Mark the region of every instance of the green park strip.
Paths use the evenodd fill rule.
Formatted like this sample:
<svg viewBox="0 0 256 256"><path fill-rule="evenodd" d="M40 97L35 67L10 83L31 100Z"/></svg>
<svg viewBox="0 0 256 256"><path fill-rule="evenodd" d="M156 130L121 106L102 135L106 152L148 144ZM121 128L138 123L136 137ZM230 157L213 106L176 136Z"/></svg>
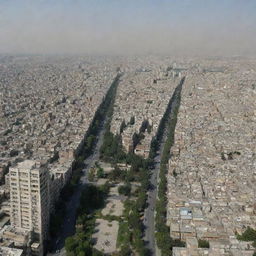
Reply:
<svg viewBox="0 0 256 256"><path fill-rule="evenodd" d="M163 150L160 166L159 180L158 189L158 199L156 205L155 228L155 235L158 248L161 250L161 256L167 256L171 255L172 247L177 246L184 246L184 243L179 240L173 240L170 236L170 230L166 223L167 221L167 199L166 195L167 189L167 184L168 162L170 157L170 150L174 142L174 138L175 128L177 120L180 102L181 92L183 83L185 78L183 78L178 86L175 91L173 96L170 101L167 109L162 120L160 127L160 137L163 135L164 131L167 131L167 135Z"/></svg>

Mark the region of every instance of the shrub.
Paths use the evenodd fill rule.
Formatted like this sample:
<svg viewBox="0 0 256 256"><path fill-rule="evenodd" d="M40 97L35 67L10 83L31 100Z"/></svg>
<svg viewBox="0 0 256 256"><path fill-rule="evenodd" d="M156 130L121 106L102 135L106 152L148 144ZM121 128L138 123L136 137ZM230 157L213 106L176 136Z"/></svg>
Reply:
<svg viewBox="0 0 256 256"><path fill-rule="evenodd" d="M209 241L200 239L198 241L198 247L201 248L209 248Z"/></svg>
<svg viewBox="0 0 256 256"><path fill-rule="evenodd" d="M97 178L104 178L105 176L103 168L99 167L97 171Z"/></svg>
<svg viewBox="0 0 256 256"><path fill-rule="evenodd" d="M131 191L131 187L130 183L128 183L122 186L119 186L118 190L119 194L122 194L126 196L129 196Z"/></svg>
<svg viewBox="0 0 256 256"><path fill-rule="evenodd" d="M256 241L256 230L252 229L251 227L247 227L247 228L242 235L239 235L238 233L237 238L238 240L247 241Z"/></svg>

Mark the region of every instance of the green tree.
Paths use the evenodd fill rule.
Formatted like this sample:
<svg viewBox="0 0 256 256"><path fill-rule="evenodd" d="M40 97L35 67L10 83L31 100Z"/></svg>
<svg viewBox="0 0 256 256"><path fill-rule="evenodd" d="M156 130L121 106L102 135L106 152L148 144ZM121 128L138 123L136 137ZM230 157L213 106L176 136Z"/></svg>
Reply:
<svg viewBox="0 0 256 256"><path fill-rule="evenodd" d="M199 239L198 242L198 247L201 248L209 248L209 241L201 239Z"/></svg>
<svg viewBox="0 0 256 256"><path fill-rule="evenodd" d="M130 183L128 183L122 186L119 186L118 189L119 194L122 194L126 196L129 196L131 191L131 187Z"/></svg>
<svg viewBox="0 0 256 256"><path fill-rule="evenodd" d="M78 251L80 252L76 255L81 256L86 256L85 252L83 251Z"/></svg>
<svg viewBox="0 0 256 256"><path fill-rule="evenodd" d="M104 178L105 175L104 172L103 168L99 167L97 170L97 178Z"/></svg>
<svg viewBox="0 0 256 256"><path fill-rule="evenodd" d="M247 241L256 241L256 230L255 230L252 228L248 226L247 228L242 235L239 235L238 233L237 238L238 240Z"/></svg>
<svg viewBox="0 0 256 256"><path fill-rule="evenodd" d="M131 254L131 250L129 245L127 244L126 244L122 246L119 254L121 256L130 256Z"/></svg>
<svg viewBox="0 0 256 256"><path fill-rule="evenodd" d="M70 236L72 237L68 237L65 241L65 247L66 251L70 252L75 250L76 246L77 248L77 243L74 237L75 236Z"/></svg>

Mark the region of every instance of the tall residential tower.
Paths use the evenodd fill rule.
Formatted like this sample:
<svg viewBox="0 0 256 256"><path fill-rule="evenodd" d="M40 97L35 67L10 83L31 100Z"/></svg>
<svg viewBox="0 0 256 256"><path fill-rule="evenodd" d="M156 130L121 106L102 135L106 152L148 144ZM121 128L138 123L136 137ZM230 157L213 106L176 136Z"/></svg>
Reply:
<svg viewBox="0 0 256 256"><path fill-rule="evenodd" d="M49 189L49 176L48 172L45 168L35 161L31 160L26 160L26 161L19 163L14 167L10 169L10 192L11 214L11 225L28 231L33 231L35 236L36 240L42 242L46 239L48 231L49 223L49 206L50 202Z"/></svg>

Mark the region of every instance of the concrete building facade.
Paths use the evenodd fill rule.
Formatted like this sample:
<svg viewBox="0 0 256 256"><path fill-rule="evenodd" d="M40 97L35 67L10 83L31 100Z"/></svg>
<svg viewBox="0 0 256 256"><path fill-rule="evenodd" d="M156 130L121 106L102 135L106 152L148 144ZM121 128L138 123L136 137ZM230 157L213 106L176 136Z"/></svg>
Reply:
<svg viewBox="0 0 256 256"><path fill-rule="evenodd" d="M34 231L35 239L41 242L43 242L47 236L49 224L49 205L50 201L49 190L49 175L47 170L35 161L31 160L27 160L17 164L18 165L10 169L10 187L11 221L11 225L28 231Z"/></svg>

